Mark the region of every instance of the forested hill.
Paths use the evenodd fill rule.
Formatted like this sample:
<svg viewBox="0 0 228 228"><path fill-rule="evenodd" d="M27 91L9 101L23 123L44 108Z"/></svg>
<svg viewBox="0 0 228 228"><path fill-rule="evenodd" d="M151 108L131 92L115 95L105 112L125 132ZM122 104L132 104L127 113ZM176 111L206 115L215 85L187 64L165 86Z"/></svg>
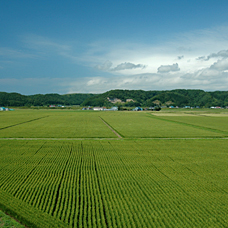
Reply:
<svg viewBox="0 0 228 228"><path fill-rule="evenodd" d="M128 106L132 107L139 106L147 107L159 105L162 106L171 106L169 105L178 106L198 106L202 107L219 106L223 107L228 106L228 91L222 91L206 92L202 90L192 90L176 89L178 90L160 91L154 91L132 90L113 90L100 94L68 94L64 95L54 94L39 94L26 96L18 93L12 93L0 92L0 106L31 106L54 105L70 105L93 106L110 106L117 105Z"/></svg>
<svg viewBox="0 0 228 228"><path fill-rule="evenodd" d="M178 106L198 106L202 107L219 106L228 106L228 91L224 91L206 92L202 90L192 90L176 89L178 90L162 91L154 91L132 90L112 90L102 94L86 99L82 104L82 105L86 106L90 105L91 106L109 106L110 102L118 102L113 104L133 107L136 106L140 106L147 107L159 105L160 106L171 106L169 105Z"/></svg>
<svg viewBox="0 0 228 228"><path fill-rule="evenodd" d="M33 106L54 105L80 105L82 102L91 97L95 95L93 94L68 94L64 95L54 94L45 94L27 95L29 96L22 95L18 93L12 93L0 92L0 106Z"/></svg>

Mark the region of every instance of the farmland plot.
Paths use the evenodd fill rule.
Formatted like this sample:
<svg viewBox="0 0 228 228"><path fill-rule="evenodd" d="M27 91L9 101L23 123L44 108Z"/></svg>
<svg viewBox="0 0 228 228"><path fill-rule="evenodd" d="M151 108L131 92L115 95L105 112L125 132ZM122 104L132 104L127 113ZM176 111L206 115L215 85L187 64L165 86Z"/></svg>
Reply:
<svg viewBox="0 0 228 228"><path fill-rule="evenodd" d="M30 111L30 113L34 113L36 118L38 118L33 121L22 122L25 120L20 118L22 116L14 116L16 122L21 124L11 126L0 130L0 138L94 138L98 137L109 138L115 138L117 137L103 122L96 113L92 113L86 112L87 113L77 112L71 112L39 111ZM13 113L12 111L9 116Z"/></svg>
<svg viewBox="0 0 228 228"><path fill-rule="evenodd" d="M114 113L101 113L100 116L114 129L121 135L126 138L191 138L220 137L224 137L223 132L215 132L208 129L202 129L189 125L189 126L181 124L178 122L165 121L165 118L158 118L154 117L150 114L141 112L126 112L124 113L118 112Z"/></svg>
<svg viewBox="0 0 228 228"><path fill-rule="evenodd" d="M227 143L226 139L196 140L175 140L105 140L51 141L39 140L7 141L1 140L0 155L0 206L12 211L20 218L31 225L39 227L148 227L228 227L228 191L227 176L228 158Z"/></svg>
<svg viewBox="0 0 228 228"><path fill-rule="evenodd" d="M196 116L163 116L158 118L168 120L179 123L184 123L189 125L190 126L198 126L202 128L203 129L207 129L211 131L218 132L219 132L225 135L226 136L228 136L228 116L218 116L220 117L214 116L200 116L194 115Z"/></svg>
<svg viewBox="0 0 228 228"><path fill-rule="evenodd" d="M13 112L5 112L0 114L0 209L6 211L30 227L179 227L228 227L228 191L227 172L228 162L227 139L227 116L214 117L192 116L181 113L181 116L155 116L145 112L86 112L55 110L21 110ZM117 141L117 136L112 130L126 138ZM214 138L212 139L188 139L190 138ZM141 139L143 138L161 138L159 139ZM13 138L25 138L21 140Z"/></svg>
<svg viewBox="0 0 228 228"><path fill-rule="evenodd" d="M27 110L20 110L20 112L16 111L0 112L0 129L8 128L11 127L23 124L28 122L32 122L43 118L48 116L48 112L39 112Z"/></svg>

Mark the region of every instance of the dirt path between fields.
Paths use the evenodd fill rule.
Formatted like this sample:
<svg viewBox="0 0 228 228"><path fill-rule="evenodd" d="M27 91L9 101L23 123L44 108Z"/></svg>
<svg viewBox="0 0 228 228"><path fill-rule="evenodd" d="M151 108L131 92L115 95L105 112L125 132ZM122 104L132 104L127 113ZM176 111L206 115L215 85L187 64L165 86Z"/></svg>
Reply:
<svg viewBox="0 0 228 228"><path fill-rule="evenodd" d="M104 119L100 117L100 118L106 126L108 126L112 131L118 138L122 138L123 137L119 135L105 120L102 120Z"/></svg>

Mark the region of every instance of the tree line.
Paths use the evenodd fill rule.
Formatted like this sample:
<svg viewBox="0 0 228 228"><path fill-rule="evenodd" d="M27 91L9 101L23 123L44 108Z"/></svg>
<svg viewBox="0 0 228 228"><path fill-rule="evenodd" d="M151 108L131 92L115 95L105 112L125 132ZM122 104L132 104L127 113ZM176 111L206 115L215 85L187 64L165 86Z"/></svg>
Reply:
<svg viewBox="0 0 228 228"><path fill-rule="evenodd" d="M208 92L201 90L177 89L176 90L156 91L130 90L113 90L100 94L91 94L87 93L83 94L82 93L68 94L61 95L56 93L48 94L22 95L18 93L14 93L0 92L0 106L37 106L60 105L70 105L93 106L105 106L109 107L114 105L132 107L140 106L144 107L163 106L189 106L193 107L198 106L202 107L219 106L223 107L228 106L228 91L220 91ZM122 101L116 104L113 104L109 101L116 98ZM127 99L132 99L130 100L127 103Z"/></svg>
<svg viewBox="0 0 228 228"><path fill-rule="evenodd" d="M14 107L21 106L38 106L59 105L79 105L84 101L90 97L95 95L92 94L70 94L60 95L55 93L51 94L43 94L27 95L22 95L18 93L12 93L0 92L0 106L16 106Z"/></svg>
<svg viewBox="0 0 228 228"><path fill-rule="evenodd" d="M108 101L107 96L111 99L116 98L120 99L123 103L119 103L118 105L133 107L140 106L144 107L165 106L177 106L181 107L186 106L196 107L197 106L204 107L219 106L223 107L228 106L228 91L220 91L208 92L201 90L195 90L175 89L177 90L157 91L130 90L112 90L105 93L94 96L87 99L81 105L88 106L109 106L112 104ZM127 99L131 99L134 100L126 103Z"/></svg>

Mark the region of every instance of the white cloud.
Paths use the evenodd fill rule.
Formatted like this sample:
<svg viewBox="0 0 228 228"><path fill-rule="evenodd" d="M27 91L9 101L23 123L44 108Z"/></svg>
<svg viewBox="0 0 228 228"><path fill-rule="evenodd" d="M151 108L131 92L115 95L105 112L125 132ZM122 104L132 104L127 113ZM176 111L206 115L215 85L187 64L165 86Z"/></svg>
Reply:
<svg viewBox="0 0 228 228"><path fill-rule="evenodd" d="M216 54L223 57L227 53L223 51L225 46L228 46L228 31L227 27L216 28L194 31L182 34L177 34L173 36L167 41L160 41L159 43L149 44L143 43L145 44L114 41L98 41L93 43L88 50L84 53L82 58L86 61L90 61L91 64L100 65L100 62L105 62L108 58L115 66L119 65L119 62L140 63L147 66L146 69L142 68L138 68L137 71L131 72L134 74L145 73L149 72L152 73L156 73L159 66L164 65L169 65L170 63L175 61L180 66L182 72L185 73L199 70L206 67L209 67L214 61L209 53L218 53ZM195 60L200 57L207 58L204 56L210 56L209 61L207 62L202 62ZM128 76L129 72L122 71L121 74Z"/></svg>
<svg viewBox="0 0 228 228"><path fill-rule="evenodd" d="M100 77L86 78L80 79L72 83L68 84L68 93L77 92L86 92L101 93L109 90L116 89L134 89L153 90L176 89L180 88L191 89L216 90L227 90L228 76L228 71L221 71L221 69L212 69L211 67L207 67L202 69L190 72L186 72L176 71L172 72L152 73L147 73L131 75L116 75L107 79L106 77Z"/></svg>
<svg viewBox="0 0 228 228"><path fill-rule="evenodd" d="M228 50L222 50L217 53L213 53L208 56L207 56L206 60L208 60L212 58L216 58L220 57L224 58L228 58Z"/></svg>
<svg viewBox="0 0 228 228"><path fill-rule="evenodd" d="M119 66L119 62L132 63L141 63L147 66L146 68L135 68L134 71L126 70L120 70L117 75L115 71L110 71L111 67L110 65L109 72L114 74L108 78L103 77L83 78L84 79L70 84L68 92L94 92L99 93L114 89L135 89L154 90L175 89L179 88L192 89L215 90L227 90L228 76L228 63L227 50L224 50L224 47L228 46L228 28L222 27L209 30L196 31L184 34L180 34L168 42L164 42L159 44L149 45L132 44L128 43L126 45L122 43L118 45L107 42L106 45L100 46L99 42L95 44L91 50L85 53L84 59L89 53L87 60L96 63L100 61L105 62L106 58L112 61L112 66ZM102 55L95 54L101 48ZM199 61L201 55L201 60L207 59L207 61ZM170 64L170 62L177 62L174 64ZM80 86L77 84L80 82Z"/></svg>
<svg viewBox="0 0 228 228"><path fill-rule="evenodd" d="M208 68L203 70L202 70L198 72L195 74L198 78L199 79L203 79L201 80L208 79L206 80L216 79L217 81L217 77L221 75L221 73L217 70L212 69Z"/></svg>
<svg viewBox="0 0 228 228"><path fill-rule="evenodd" d="M110 70L111 66L112 66L112 62L111 62L107 60L108 61L106 61L102 64L95 66L95 68L102 71L106 71Z"/></svg>
<svg viewBox="0 0 228 228"><path fill-rule="evenodd" d="M178 65L178 63L171 65L161 65L158 69L158 73L166 73L171 72L180 71L180 69Z"/></svg>
<svg viewBox="0 0 228 228"><path fill-rule="evenodd" d="M31 58L34 56L47 56L53 60L56 56L72 63L71 76L68 76L68 69L66 69L66 74L63 75L63 79L59 81L58 88L61 87L69 92L104 92L111 89L132 89L159 90L181 88L196 88L208 90L218 90L223 89L227 90L228 66L228 50L223 49L228 46L228 27L222 27L190 32L169 37L169 40L160 40L159 43L131 43L127 41L105 40L95 41L90 44L79 44L75 42L61 42L38 36L28 36L25 40L25 46L27 51L22 51L4 48L0 48L0 55L3 57L8 55L9 57L17 56L21 58ZM88 67L90 71L90 75L78 71L76 64ZM75 78L73 79L73 72L75 72ZM49 84L49 79L46 84Z"/></svg>
<svg viewBox="0 0 228 228"><path fill-rule="evenodd" d="M85 84L88 86L101 85L107 83L107 79L106 78L96 77L94 78L89 79L89 81Z"/></svg>
<svg viewBox="0 0 228 228"><path fill-rule="evenodd" d="M223 71L228 70L228 59L221 59L223 60L219 60L212 65L211 66L210 68L213 69L220 70L218 71Z"/></svg>
<svg viewBox="0 0 228 228"><path fill-rule="evenodd" d="M161 79L161 77L155 74L142 74L144 75L124 76L117 76L110 78L101 77L87 78L82 78L70 83L69 86L68 93L81 92L86 92L99 93L107 91L113 89L143 89L148 90L149 86L155 86L153 85L158 83Z"/></svg>
<svg viewBox="0 0 228 228"><path fill-rule="evenodd" d="M95 66L96 69L103 71L115 71L130 70L139 68L141 69L143 69L147 66L140 64L135 64L127 62L119 64L115 67L111 68L112 64L113 66L112 62L111 62L107 60L103 64Z"/></svg>
<svg viewBox="0 0 228 228"><path fill-rule="evenodd" d="M131 74L158 73L173 72L180 69L183 74L189 73L210 67L214 62L213 57L218 56L226 56L228 51L224 50L224 46L228 46L228 31L227 27L216 28L194 31L182 34L178 34L174 35L167 40L152 44L127 42L116 40L105 40L95 41L90 44L79 44L71 41L70 45L63 42L59 42L43 37L31 35L26 37L25 42L29 48L36 49L43 53L52 52L64 58L69 59L74 63L89 67L95 68L102 71L108 71L113 74L127 75ZM200 55L203 59L208 58L208 61L198 61ZM170 65L170 63L175 61L179 66L174 65ZM210 53L217 53L215 54L208 54Z"/></svg>
<svg viewBox="0 0 228 228"><path fill-rule="evenodd" d="M115 71L126 70L139 68L143 69L147 66L140 64L135 64L127 62L123 63L122 63L111 69L113 71Z"/></svg>

